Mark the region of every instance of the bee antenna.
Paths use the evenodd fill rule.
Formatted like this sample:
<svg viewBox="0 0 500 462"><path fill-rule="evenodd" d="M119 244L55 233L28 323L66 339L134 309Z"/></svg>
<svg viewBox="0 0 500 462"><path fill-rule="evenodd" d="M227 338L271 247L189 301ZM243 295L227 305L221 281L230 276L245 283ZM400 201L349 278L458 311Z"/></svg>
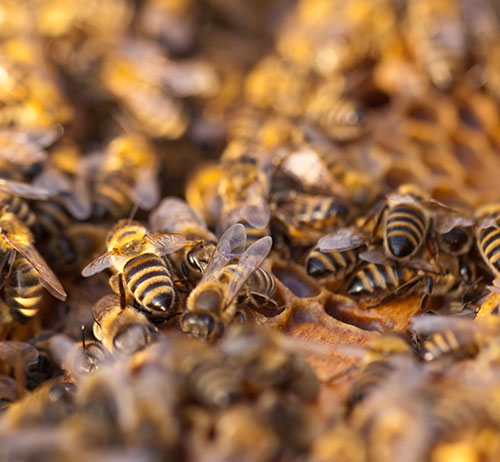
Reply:
<svg viewBox="0 0 500 462"><path fill-rule="evenodd" d="M85 337L85 326L83 323L81 326L81 339L84 352L86 350Z"/></svg>
<svg viewBox="0 0 500 462"><path fill-rule="evenodd" d="M140 206L141 201L139 201L135 203L129 215L128 220L130 222L133 220Z"/></svg>

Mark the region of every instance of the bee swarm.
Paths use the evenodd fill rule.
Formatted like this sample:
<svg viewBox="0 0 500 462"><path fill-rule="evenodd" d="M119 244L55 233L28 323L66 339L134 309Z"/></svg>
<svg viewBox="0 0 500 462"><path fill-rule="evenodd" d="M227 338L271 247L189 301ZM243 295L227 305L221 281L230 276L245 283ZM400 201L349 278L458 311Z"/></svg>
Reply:
<svg viewBox="0 0 500 462"><path fill-rule="evenodd" d="M500 16L495 0L2 0L0 9L0 461L39 461L374 462L497 462L500 456Z"/></svg>

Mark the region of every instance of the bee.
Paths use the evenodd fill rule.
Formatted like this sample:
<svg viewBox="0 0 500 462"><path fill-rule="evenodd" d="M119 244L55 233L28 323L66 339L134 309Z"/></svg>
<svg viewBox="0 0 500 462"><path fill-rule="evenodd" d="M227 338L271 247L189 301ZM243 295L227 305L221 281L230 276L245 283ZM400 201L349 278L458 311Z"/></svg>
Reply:
<svg viewBox="0 0 500 462"><path fill-rule="evenodd" d="M350 141L360 137L364 132L365 127L364 116L358 104L352 99L342 95L338 85L330 82L318 86L309 99L304 112L306 119L317 124L328 136L337 141Z"/></svg>
<svg viewBox="0 0 500 462"><path fill-rule="evenodd" d="M342 228L333 233L323 236L309 253L306 260L306 265L307 273L314 277L321 277L332 276L337 280L349 275L360 265L359 253L366 249L366 245L368 241L368 236L364 236L361 230L351 227L349 228Z"/></svg>
<svg viewBox="0 0 500 462"><path fill-rule="evenodd" d="M272 239L268 236L260 239L243 252L246 245L246 235L244 226L240 224L233 224L221 237L207 267L202 279L189 295L186 304L186 310L181 318L181 326L182 330L195 336L210 339L221 335L225 325L233 321L237 313L237 305L236 298L240 290L251 275L260 265L266 257L272 247ZM229 265L230 261L240 256L237 264Z"/></svg>
<svg viewBox="0 0 500 462"><path fill-rule="evenodd" d="M413 358L413 349L407 340L402 336L395 334L388 334L374 340L368 345L361 364L359 373L355 380L349 400L349 407L351 408L359 403L367 397L377 386L386 381L388 377L395 369L392 359L398 357L409 358Z"/></svg>
<svg viewBox="0 0 500 462"><path fill-rule="evenodd" d="M220 346L222 352L229 357L243 369L243 374L248 387L255 392L273 387L290 391L305 401L310 401L316 398L319 392L319 381L314 371L304 357L291 349L281 337L260 327L247 325L234 325L229 329Z"/></svg>
<svg viewBox="0 0 500 462"><path fill-rule="evenodd" d="M149 317L157 319L164 319L172 315L172 311L176 302L176 293L170 265L165 255L194 244L181 235L159 233L149 234L146 228L141 223L125 219L119 221L109 232L106 240L107 252L88 264L80 273L86 278L111 267L117 275L111 277L110 284L114 291L123 298L127 298L127 293L132 296L138 309L145 312Z"/></svg>
<svg viewBox="0 0 500 462"><path fill-rule="evenodd" d="M178 198L171 197L163 199L156 209L151 213L149 222L153 232L174 233L178 233L183 235L190 240L198 240L203 242L198 246L190 248L186 248L180 259L177 259L177 268L191 284L196 284L202 277L216 246L217 240L214 234L208 230L207 226L202 217L184 201ZM176 261L175 256L172 260Z"/></svg>
<svg viewBox="0 0 500 462"><path fill-rule="evenodd" d="M428 75L431 82L440 90L446 90L451 88L456 80L458 73L463 70L466 51L466 45L465 28L462 20L459 3L453 0L441 0L437 2L427 0L409 1L407 12L408 34L408 41L418 61Z"/></svg>
<svg viewBox="0 0 500 462"><path fill-rule="evenodd" d="M4 298L14 317L21 322L25 322L35 315L40 306L43 294L42 287L46 289L55 297L64 301L66 297L66 293L60 282L33 245L34 237L26 226L12 213L5 207L0 211L0 233L2 238L0 245L3 255L1 266L3 272Z"/></svg>
<svg viewBox="0 0 500 462"><path fill-rule="evenodd" d="M228 145L222 157L221 176L218 189L218 194L221 200L221 207L220 214L222 227L226 227L234 223L243 222L249 227L260 229L265 229L268 225L270 218L270 210L268 202L269 188L269 178L261 161L248 152L247 143L240 141L234 141Z"/></svg>
<svg viewBox="0 0 500 462"><path fill-rule="evenodd" d="M339 225L345 225L348 220L349 214L349 209L343 202L334 197L302 194L293 191L289 191L273 195L271 210L272 208L273 223L293 245L300 245L305 246L313 244L323 233L325 229L332 229Z"/></svg>
<svg viewBox="0 0 500 462"><path fill-rule="evenodd" d="M481 319L476 321L467 318L452 316L423 315L413 318L411 326L412 330L425 337L422 342L420 354L425 361L432 361L447 356L451 356L457 359L474 356L491 343L497 335L500 324L496 316Z"/></svg>
<svg viewBox="0 0 500 462"><path fill-rule="evenodd" d="M146 316L132 307L127 305L121 306L120 299L117 295L108 295L99 300L92 310L94 319L93 332L95 337L109 352L117 352L129 355L134 353L144 348L149 344L159 335L158 331L154 325L150 323Z"/></svg>
<svg viewBox="0 0 500 462"><path fill-rule="evenodd" d="M500 238L500 229L498 225L498 220L500 217L500 204L489 204L479 208L476 212L477 223L475 229L475 235L477 246L483 259L495 277L500 276L500 264L499 260L500 256L499 250Z"/></svg>
<svg viewBox="0 0 500 462"><path fill-rule="evenodd" d="M157 178L158 166L157 156L153 148L144 136L137 134L127 134L117 137L108 144L104 157L100 152L97 158L97 168L93 194L93 213L96 218L103 218L108 217L117 219L125 217L135 204L147 210L153 209L159 199L159 187ZM90 159L91 163L95 158Z"/></svg>

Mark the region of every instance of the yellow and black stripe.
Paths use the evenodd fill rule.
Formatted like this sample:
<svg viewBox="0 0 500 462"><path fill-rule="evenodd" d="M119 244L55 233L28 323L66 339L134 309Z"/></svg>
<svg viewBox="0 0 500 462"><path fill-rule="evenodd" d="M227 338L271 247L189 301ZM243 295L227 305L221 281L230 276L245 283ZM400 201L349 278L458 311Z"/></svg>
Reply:
<svg viewBox="0 0 500 462"><path fill-rule="evenodd" d="M36 216L35 214L25 200L17 196L11 194L5 193L0 193L0 206L7 206L9 212L10 212L17 216L27 227L32 228L36 221Z"/></svg>
<svg viewBox="0 0 500 462"><path fill-rule="evenodd" d="M106 175L97 182L95 188L94 196L93 213L96 218L122 218L128 215L133 206L132 189L135 183L134 178L125 172L113 171Z"/></svg>
<svg viewBox="0 0 500 462"><path fill-rule="evenodd" d="M10 308L13 315L18 321L22 323L26 322L36 315L41 305L43 294L43 289L38 274L29 262L25 258L18 254L14 261L12 271L5 284L4 291L4 297L5 301Z"/></svg>
<svg viewBox="0 0 500 462"><path fill-rule="evenodd" d="M41 231L43 237L57 237L65 233L72 223L72 220L63 204L59 201L55 199L44 201L39 201L35 202L34 207L37 217L37 224Z"/></svg>
<svg viewBox="0 0 500 462"><path fill-rule="evenodd" d="M423 359L427 361L430 361L446 355L451 355L458 359L465 357L472 356L478 353L480 348L479 340L473 332L462 332L458 334L449 329L442 332L434 332L423 342L421 354Z"/></svg>
<svg viewBox="0 0 500 462"><path fill-rule="evenodd" d="M386 380L394 370L393 364L385 360L371 362L366 365L355 380L353 386L353 390L351 395L349 405L353 406L363 400L377 388L380 384L385 382Z"/></svg>
<svg viewBox="0 0 500 462"><path fill-rule="evenodd" d="M318 247L314 247L310 252L306 260L306 266L307 272L310 276L317 277L335 276L337 278L341 278L350 273L355 269L358 261L357 254L357 250L349 250L341 252L335 251L321 251Z"/></svg>
<svg viewBox="0 0 500 462"><path fill-rule="evenodd" d="M388 211L385 223L384 238L386 248L392 257L398 259L406 258L415 254L421 246L424 240L428 227L428 221L422 210L408 204L400 204L393 207Z"/></svg>
<svg viewBox="0 0 500 462"><path fill-rule="evenodd" d="M479 230L477 234L477 241L480 252L486 262L496 275L500 275L500 229L495 227L490 227Z"/></svg>
<svg viewBox="0 0 500 462"><path fill-rule="evenodd" d="M172 280L171 273L165 261L156 255L151 253L145 253L129 260L125 265L123 270L123 274L126 284L138 303L150 314L158 314L158 312L167 312L171 309L175 302L176 298L174 283Z"/></svg>
<svg viewBox="0 0 500 462"><path fill-rule="evenodd" d="M274 293L276 289L276 283L274 278L268 271L264 269L259 267L251 274L246 283L246 288L252 293L267 295L270 295Z"/></svg>
<svg viewBox="0 0 500 462"><path fill-rule="evenodd" d="M348 285L347 291L350 295L359 296L369 295L382 292L393 292L416 276L416 271L408 268L397 266L374 264L367 264L354 274Z"/></svg>

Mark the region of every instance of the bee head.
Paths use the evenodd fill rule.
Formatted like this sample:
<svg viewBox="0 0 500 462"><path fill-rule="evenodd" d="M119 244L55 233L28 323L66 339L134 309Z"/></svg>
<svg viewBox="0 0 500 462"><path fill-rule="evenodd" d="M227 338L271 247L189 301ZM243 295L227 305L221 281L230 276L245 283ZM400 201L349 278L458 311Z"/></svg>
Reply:
<svg viewBox="0 0 500 462"><path fill-rule="evenodd" d="M181 317L181 327L183 331L196 337L208 339L219 335L222 329L222 327L210 313L200 313L189 311Z"/></svg>

